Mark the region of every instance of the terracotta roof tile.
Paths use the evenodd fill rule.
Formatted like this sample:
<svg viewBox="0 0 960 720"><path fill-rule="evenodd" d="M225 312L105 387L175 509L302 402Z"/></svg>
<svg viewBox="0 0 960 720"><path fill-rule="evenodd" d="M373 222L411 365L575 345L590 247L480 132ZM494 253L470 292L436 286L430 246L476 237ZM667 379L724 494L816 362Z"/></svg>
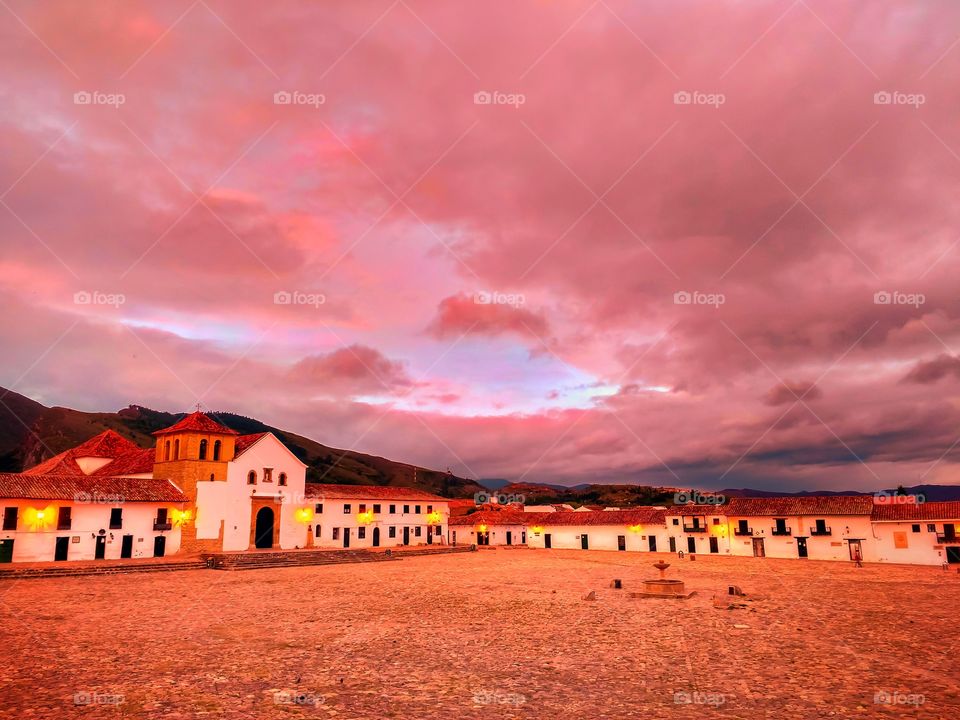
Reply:
<svg viewBox="0 0 960 720"><path fill-rule="evenodd" d="M155 450L151 448L144 449L138 447L118 457L103 467L93 472L90 476L113 477L146 474L152 474L155 460Z"/></svg>
<svg viewBox="0 0 960 720"><path fill-rule="evenodd" d="M664 511L648 507L639 507L626 510L607 511L559 512L479 512L464 516L451 517L448 523L452 526L474 526L480 524L494 525L517 525L550 527L569 526L619 526L642 525L663 525L665 521Z"/></svg>
<svg viewBox="0 0 960 720"><path fill-rule="evenodd" d="M152 471L153 450L146 451L112 430L106 430L75 447L61 453L33 467L22 471L28 475L41 475L48 474L86 476L76 460L84 457L109 458L114 460L91 474L102 475L137 474ZM150 456L149 466L143 459L148 451ZM114 465L122 470L114 470ZM130 470L131 466L140 469Z"/></svg>
<svg viewBox="0 0 960 720"><path fill-rule="evenodd" d="M726 505L720 504L689 504L687 505L675 505L667 508L665 514L671 516L715 516L727 514Z"/></svg>
<svg viewBox="0 0 960 720"><path fill-rule="evenodd" d="M450 516L448 524L452 526L472 526L483 524L498 526L503 525L529 525L530 516L538 516L542 513L526 513L514 511L481 511L466 515Z"/></svg>
<svg viewBox="0 0 960 720"><path fill-rule="evenodd" d="M872 521L903 521L920 520L924 521L945 520L960 521L960 501L945 501L941 502L929 502L904 504L887 502L873 504Z"/></svg>
<svg viewBox="0 0 960 720"><path fill-rule="evenodd" d="M167 502L180 503L187 502L188 498L169 480L157 478L141 478L41 475L22 474L0 474L0 498L10 499L75 500L79 498L94 498L98 496L120 497L124 502Z"/></svg>
<svg viewBox="0 0 960 720"><path fill-rule="evenodd" d="M237 432L217 422L201 411L197 411L188 415L170 427L156 431L153 435L158 436L176 432L189 431L217 434L237 435Z"/></svg>
<svg viewBox="0 0 960 720"><path fill-rule="evenodd" d="M838 495L836 496L812 496L753 498L731 498L726 507L725 514L730 517L769 516L778 516L787 517L816 515L820 516L839 515L870 515L873 508L873 497L869 495Z"/></svg>
<svg viewBox="0 0 960 720"><path fill-rule="evenodd" d="M268 434L267 432L237 436L235 443L235 457L239 457L243 453L259 440Z"/></svg>
<svg viewBox="0 0 960 720"><path fill-rule="evenodd" d="M443 502L447 502L448 499L417 489L398 486L356 485L345 485L314 483L305 483L305 498L361 499L404 500L417 500Z"/></svg>
<svg viewBox="0 0 960 720"><path fill-rule="evenodd" d="M651 507L639 507L630 509L603 511L575 512L568 512L526 513L537 517L528 522L529 525L538 525L546 527L555 526L598 526L663 525L665 521L665 512Z"/></svg>

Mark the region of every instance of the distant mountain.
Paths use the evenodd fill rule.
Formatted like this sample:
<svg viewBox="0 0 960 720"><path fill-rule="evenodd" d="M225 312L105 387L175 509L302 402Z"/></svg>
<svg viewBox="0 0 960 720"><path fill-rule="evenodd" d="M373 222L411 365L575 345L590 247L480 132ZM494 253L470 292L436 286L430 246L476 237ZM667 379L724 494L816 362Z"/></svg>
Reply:
<svg viewBox="0 0 960 720"><path fill-rule="evenodd" d="M171 425L184 416L132 405L115 413L88 413L61 407L47 407L14 392L0 388L0 472L18 472L79 444L109 428L143 447L153 447L152 432ZM299 435L270 426L258 420L230 413L211 413L218 421L242 434L273 432L307 467L307 481L359 485L394 485L418 488L447 497L471 497L483 488L472 480L371 455L329 447Z"/></svg>
<svg viewBox="0 0 960 720"><path fill-rule="evenodd" d="M897 494L897 488L888 488L876 491L829 491L825 490L785 492L756 490L748 488L726 489L718 492L728 497L794 497L814 495L872 495L878 492L885 492L891 494ZM903 487L903 492L912 495L922 495L926 501L935 502L960 500L960 486L923 484L914 486Z"/></svg>
<svg viewBox="0 0 960 720"><path fill-rule="evenodd" d="M673 504L674 489L634 485L585 484L572 487L545 484L513 483L502 487L497 492L510 495L522 495L528 504L562 504L615 506Z"/></svg>

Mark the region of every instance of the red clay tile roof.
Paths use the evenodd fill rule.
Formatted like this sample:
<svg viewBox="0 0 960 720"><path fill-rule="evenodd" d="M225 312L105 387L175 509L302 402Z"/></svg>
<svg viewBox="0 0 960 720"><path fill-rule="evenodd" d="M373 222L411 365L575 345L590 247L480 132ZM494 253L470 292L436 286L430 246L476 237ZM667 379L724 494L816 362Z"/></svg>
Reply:
<svg viewBox="0 0 960 720"><path fill-rule="evenodd" d="M259 440L269 433L266 432L247 435L242 435L236 438L235 445L235 457L239 456L243 453Z"/></svg>
<svg viewBox="0 0 960 720"><path fill-rule="evenodd" d="M783 517L802 516L870 515L873 508L873 497L868 494L858 496L809 496L758 498L731 498L726 507L725 513L728 517L777 516Z"/></svg>
<svg viewBox="0 0 960 720"><path fill-rule="evenodd" d="M446 502L448 499L417 489L397 486L353 485L345 485L314 483L305 483L305 497L320 499L326 498L347 499L375 499L404 501L409 500L416 501L421 500L425 501Z"/></svg>
<svg viewBox="0 0 960 720"><path fill-rule="evenodd" d="M872 521L906 521L919 520L926 521L943 520L960 522L960 501L944 501L942 502L927 502L912 504L903 504L890 502L878 503L873 504Z"/></svg>
<svg viewBox="0 0 960 720"><path fill-rule="evenodd" d="M188 415L170 427L154 432L153 435L158 436L166 434L184 431L190 431L215 434L237 435L237 432L217 422L201 411L197 411Z"/></svg>
<svg viewBox="0 0 960 720"><path fill-rule="evenodd" d="M658 510L651 507L638 507L633 509L619 510L579 512L526 513L536 517L528 521L528 525L538 525L546 527L557 526L598 526L663 525L665 521L665 514L663 510Z"/></svg>
<svg viewBox="0 0 960 720"><path fill-rule="evenodd" d="M155 450L151 448L137 448L118 457L103 467L93 472L91 476L112 477L145 474L152 474L155 460Z"/></svg>
<svg viewBox="0 0 960 720"><path fill-rule="evenodd" d="M626 510L608 511L558 512L479 512L464 516L451 517L448 522L452 526L475 526L481 523L494 526L515 525L552 527L567 526L614 526L647 525L663 525L665 521L664 511L648 507L639 507Z"/></svg>
<svg viewBox="0 0 960 720"><path fill-rule="evenodd" d="M153 450L145 450L111 430L106 430L81 444L22 472L28 475L41 475L48 474L86 476L76 461L79 458L91 457L102 458L110 458L114 460L90 475L117 475L151 473L153 468Z"/></svg>
<svg viewBox="0 0 960 720"><path fill-rule="evenodd" d="M726 505L718 504L688 504L686 505L675 505L667 508L664 515L675 516L717 516L727 514Z"/></svg>
<svg viewBox="0 0 960 720"><path fill-rule="evenodd" d="M189 500L180 490L167 479L150 478L94 477L83 476L31 475L22 474L0 474L0 498L8 499L77 500L90 500L99 497L119 498L126 502L162 502L183 503Z"/></svg>
<svg viewBox="0 0 960 720"><path fill-rule="evenodd" d="M450 516L448 524L452 526L473 526L484 524L496 526L507 525L528 525L531 516L538 516L543 513L526 513L514 511L481 511L466 515Z"/></svg>

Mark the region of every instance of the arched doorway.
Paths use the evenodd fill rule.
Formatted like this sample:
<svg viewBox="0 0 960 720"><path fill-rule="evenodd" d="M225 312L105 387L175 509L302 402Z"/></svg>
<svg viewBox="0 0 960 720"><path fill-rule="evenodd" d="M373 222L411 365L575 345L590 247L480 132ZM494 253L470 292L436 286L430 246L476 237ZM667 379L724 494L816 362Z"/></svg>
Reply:
<svg viewBox="0 0 960 720"><path fill-rule="evenodd" d="M274 524L274 513L272 509L268 507L263 507L256 513L255 528L255 548L270 548L273 546Z"/></svg>
<svg viewBox="0 0 960 720"><path fill-rule="evenodd" d="M373 530L373 547L380 547L380 528L376 526Z"/></svg>

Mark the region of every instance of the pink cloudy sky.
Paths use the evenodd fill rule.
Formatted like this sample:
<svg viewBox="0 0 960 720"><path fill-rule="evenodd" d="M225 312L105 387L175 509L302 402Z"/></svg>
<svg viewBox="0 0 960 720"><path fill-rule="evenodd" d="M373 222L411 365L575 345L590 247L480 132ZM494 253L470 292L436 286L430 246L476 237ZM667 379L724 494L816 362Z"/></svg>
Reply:
<svg viewBox="0 0 960 720"><path fill-rule="evenodd" d="M476 477L571 483L611 481L722 487L861 489L959 479L960 217L960 6L952 1L592 2L588 1L231 3L222 0L78 3L5 0L0 10L0 236L1 384L44 403L111 411L131 403L180 412L197 403L254 416L325 442ZM275 92L323 96L323 104L275 104ZM277 304L278 291L323 297L324 303ZM520 96L521 103L477 104L475 92ZM677 292L693 293L715 304L676 303ZM91 105L74 102L77 92L101 93ZM674 102L681 92L698 93L691 104ZM99 302L75 302L86 291Z"/></svg>

